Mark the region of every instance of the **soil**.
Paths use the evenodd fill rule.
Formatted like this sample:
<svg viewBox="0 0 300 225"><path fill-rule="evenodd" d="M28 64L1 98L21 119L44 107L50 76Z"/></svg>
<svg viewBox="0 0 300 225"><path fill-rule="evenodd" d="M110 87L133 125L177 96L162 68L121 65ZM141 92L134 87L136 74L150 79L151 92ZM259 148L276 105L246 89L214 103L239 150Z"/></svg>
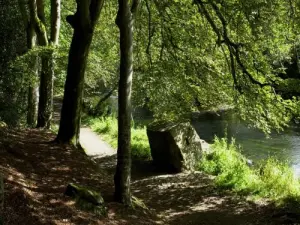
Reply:
<svg viewBox="0 0 300 225"><path fill-rule="evenodd" d="M49 225L76 224L80 225L91 224L109 224L113 225L122 224L132 225L137 224L181 224L186 225L190 224L201 225L220 224L224 225L245 224L300 224L299 215L277 208L272 204L264 202L260 203L253 203L232 193L216 189L213 183L213 178L199 172L195 173L184 173L169 175L158 173L150 162L134 162L132 170L132 194L144 202L148 209L138 208L132 209L126 208L119 204L114 202L112 197L114 192L113 179L116 157L112 155L90 158L80 151L66 145L60 145L50 142L56 138L54 134L42 130L26 129L19 130L0 128L0 172L4 178L5 193L4 200L4 208L0 212L5 224L10 225ZM88 212L78 209L72 199L63 194L69 182L90 187L102 193L108 209L108 217L100 217Z"/></svg>

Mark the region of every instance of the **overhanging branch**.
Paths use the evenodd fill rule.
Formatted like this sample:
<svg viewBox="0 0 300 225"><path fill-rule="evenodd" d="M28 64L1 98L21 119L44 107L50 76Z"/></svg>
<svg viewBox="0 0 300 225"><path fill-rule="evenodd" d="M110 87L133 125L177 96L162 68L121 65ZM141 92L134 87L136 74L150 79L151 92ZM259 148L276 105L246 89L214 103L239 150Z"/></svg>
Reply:
<svg viewBox="0 0 300 225"><path fill-rule="evenodd" d="M197 4L199 12L203 14L211 26L213 30L217 36L217 43L218 45L225 44L229 50L231 62L231 72L235 83L237 82L236 73L235 69L234 71L233 69L232 60L236 59L235 60L240 68L241 68L242 72L247 76L251 83L255 84L261 87L269 86L273 85L269 83L262 83L255 79L248 70L247 68L242 61L240 55L240 47L242 47L242 43L236 43L231 40L228 34L227 26L227 22L220 10L219 8L214 2L210 1L205 4L210 4L213 10L220 21L222 25L222 28L220 29L215 22L206 7L203 1L201 0L195 0L196 5Z"/></svg>

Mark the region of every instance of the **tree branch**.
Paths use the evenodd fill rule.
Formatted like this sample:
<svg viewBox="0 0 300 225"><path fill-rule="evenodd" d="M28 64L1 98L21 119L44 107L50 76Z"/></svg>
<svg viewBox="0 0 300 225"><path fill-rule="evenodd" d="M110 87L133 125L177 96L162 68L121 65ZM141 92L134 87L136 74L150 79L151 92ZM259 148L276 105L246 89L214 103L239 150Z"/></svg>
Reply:
<svg viewBox="0 0 300 225"><path fill-rule="evenodd" d="M213 30L216 34L218 38L217 44L218 42L219 46L221 44L225 44L228 48L231 55L230 56L231 60L235 59L242 71L248 78L251 82L252 83L257 85L261 87L268 86L272 86L271 84L267 83L262 83L256 80L247 69L243 62L242 61L240 55L240 47L243 45L240 43L234 43L229 37L227 29L227 24L226 20L218 7L214 2L210 1L209 2L209 3L216 14L222 25L222 33L220 29L219 29L206 8L202 0L196 0L196 3L200 13L201 11L211 26ZM236 80L236 71L231 69L232 75L234 80ZM232 64L231 67L232 69Z"/></svg>
<svg viewBox="0 0 300 225"><path fill-rule="evenodd" d="M152 38L154 35L155 31L154 27L152 27L151 21L152 19L151 8L149 4L148 0L145 0L146 4L146 6L148 13L148 43L146 49L146 54L148 55L150 63L152 66L152 61L151 52L150 47L151 49Z"/></svg>

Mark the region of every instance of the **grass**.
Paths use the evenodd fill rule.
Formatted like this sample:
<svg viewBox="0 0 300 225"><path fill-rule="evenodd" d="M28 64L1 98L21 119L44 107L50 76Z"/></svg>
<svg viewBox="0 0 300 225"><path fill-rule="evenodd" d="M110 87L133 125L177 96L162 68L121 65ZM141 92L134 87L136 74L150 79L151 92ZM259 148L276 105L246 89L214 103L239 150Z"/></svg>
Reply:
<svg viewBox="0 0 300 225"><path fill-rule="evenodd" d="M203 158L199 164L199 169L207 173L215 176L215 182L216 186L222 189L231 190L239 194L256 198L267 198L273 200L279 204L287 201L300 202L300 182L287 162L281 162L274 158L270 158L260 162L254 166L249 166L246 159L240 152L239 147L235 144L234 139L230 144L224 139L216 138L214 142L211 146L211 150L204 154ZM102 135L103 139L116 148L118 132L117 125L117 119L112 117L88 119L88 123L95 132ZM132 132L131 146L133 159L151 159L151 154L145 126L133 126L131 130Z"/></svg>
<svg viewBox="0 0 300 225"><path fill-rule="evenodd" d="M51 122L50 130L52 133L57 134L58 134L59 126L58 124L52 123Z"/></svg>
<svg viewBox="0 0 300 225"><path fill-rule="evenodd" d="M112 146L112 147L117 148L118 129L118 123L116 118L112 117L109 117L105 118L93 118L88 120L88 123L92 129L94 131L99 134L101 134L101 137ZM134 159L147 160L151 159L151 153L145 126L132 126L131 131L131 140L132 158Z"/></svg>
<svg viewBox="0 0 300 225"><path fill-rule="evenodd" d="M221 188L230 189L240 194L263 198L268 198L278 203L281 203L287 200L300 201L300 184L299 179L295 176L293 171L286 162L280 162L274 158L270 158L265 161L260 162L257 166L251 167L247 164L247 160L240 152L234 141L230 144L224 139L220 139L216 138L214 143L211 147L211 151L209 153L205 153L203 159L199 165L199 169L205 172L216 176L215 181L217 186Z"/></svg>

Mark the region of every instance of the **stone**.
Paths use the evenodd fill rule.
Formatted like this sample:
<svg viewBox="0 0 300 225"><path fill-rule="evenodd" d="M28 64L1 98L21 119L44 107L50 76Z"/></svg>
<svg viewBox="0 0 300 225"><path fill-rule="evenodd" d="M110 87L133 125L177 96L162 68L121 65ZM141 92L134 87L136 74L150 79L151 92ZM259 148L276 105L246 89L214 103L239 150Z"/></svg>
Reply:
<svg viewBox="0 0 300 225"><path fill-rule="evenodd" d="M107 208L104 203L104 200L101 194L101 193L88 189L88 188L70 183L68 185L64 194L71 197L75 199L76 205L78 207L82 210L88 211L93 213L98 216L103 216L107 217Z"/></svg>
<svg viewBox="0 0 300 225"><path fill-rule="evenodd" d="M104 201L100 193L94 191L89 189L82 186L77 185L70 183L67 187L65 193L67 196L83 200L91 203L97 206L100 205L104 204Z"/></svg>
<svg viewBox="0 0 300 225"><path fill-rule="evenodd" d="M203 151L208 151L209 145L203 140L201 140L196 131L190 123L166 124L159 124L151 125L147 127L147 133L151 150L153 161L156 167L165 172L181 172L187 170L194 170L197 166L202 156Z"/></svg>

